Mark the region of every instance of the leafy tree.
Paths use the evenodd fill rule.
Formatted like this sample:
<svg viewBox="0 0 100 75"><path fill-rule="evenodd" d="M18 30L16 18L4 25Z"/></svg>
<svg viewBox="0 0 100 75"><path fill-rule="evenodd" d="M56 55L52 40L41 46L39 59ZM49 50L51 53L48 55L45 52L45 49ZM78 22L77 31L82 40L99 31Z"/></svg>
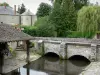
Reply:
<svg viewBox="0 0 100 75"><path fill-rule="evenodd" d="M51 14L50 15L49 19L55 26L57 34L57 36L62 37L60 36L65 36L66 31L75 30L76 28L76 14L73 2L72 0L55 0L54 7L54 8Z"/></svg>
<svg viewBox="0 0 100 75"><path fill-rule="evenodd" d="M80 10L83 6L87 6L89 4L89 0L73 0L75 9L78 10ZM48 0L51 1L53 4L55 0ZM59 1L60 1L61 0L59 0Z"/></svg>
<svg viewBox="0 0 100 75"><path fill-rule="evenodd" d="M4 3L0 3L0 6L9 6L9 4L5 2Z"/></svg>
<svg viewBox="0 0 100 75"><path fill-rule="evenodd" d="M36 14L38 18L39 17L43 17L49 15L50 12L52 7L50 7L52 6L46 3L41 3Z"/></svg>
<svg viewBox="0 0 100 75"><path fill-rule="evenodd" d="M82 8L78 13L77 25L77 29L80 33L81 32L83 37L93 37L93 36L96 32L96 31L100 30L99 28L100 26L100 6L87 6L86 8L86 6Z"/></svg>
<svg viewBox="0 0 100 75"><path fill-rule="evenodd" d="M83 6L87 6L89 2L89 0L73 0L74 4L76 10L80 10Z"/></svg>
<svg viewBox="0 0 100 75"><path fill-rule="evenodd" d="M18 8L18 12L21 14L25 12L26 10L25 5L23 3L20 8L19 6Z"/></svg>
<svg viewBox="0 0 100 75"><path fill-rule="evenodd" d="M61 12L62 16L63 24L65 24L65 25L67 29L68 30L76 30L76 13L73 1L71 0L63 0L61 7Z"/></svg>

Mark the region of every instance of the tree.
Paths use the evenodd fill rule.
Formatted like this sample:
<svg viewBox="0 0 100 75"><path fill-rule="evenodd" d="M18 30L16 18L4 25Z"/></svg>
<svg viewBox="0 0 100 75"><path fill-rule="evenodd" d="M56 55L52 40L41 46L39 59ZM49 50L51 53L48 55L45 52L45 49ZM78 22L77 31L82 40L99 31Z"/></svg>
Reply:
<svg viewBox="0 0 100 75"><path fill-rule="evenodd" d="M70 31L76 30L76 12L73 1L71 0L63 0L62 3L61 7L61 11L63 23L63 25L64 23L67 29L68 30L72 30Z"/></svg>
<svg viewBox="0 0 100 75"><path fill-rule="evenodd" d="M89 2L89 0L73 0L75 9L78 10L80 10L83 6L87 6Z"/></svg>
<svg viewBox="0 0 100 75"><path fill-rule="evenodd" d="M41 3L36 14L38 16L36 17L41 17L48 16L51 11L51 7L52 9L51 5L50 5L46 3Z"/></svg>
<svg viewBox="0 0 100 75"><path fill-rule="evenodd" d="M52 13L50 15L49 19L55 26L57 34L58 37L62 37L65 36L66 32L66 31L75 30L76 30L76 14L73 2L72 0L55 0L54 7Z"/></svg>
<svg viewBox="0 0 100 75"><path fill-rule="evenodd" d="M55 26L54 28L53 24L51 24L48 20L48 16L44 16L46 17L42 17L38 18L38 19L35 24L35 26L37 29L37 36L48 37L56 36L55 35Z"/></svg>
<svg viewBox="0 0 100 75"><path fill-rule="evenodd" d="M82 36L85 37L89 37L87 38L92 37L93 37L93 36L96 32L96 31L100 30L99 27L100 29L100 6L87 6L86 8L86 6L82 8L78 13L77 25L77 29L80 33L81 31Z"/></svg>
<svg viewBox="0 0 100 75"><path fill-rule="evenodd" d="M0 3L0 6L9 6L9 4L5 2L4 3Z"/></svg>
<svg viewBox="0 0 100 75"><path fill-rule="evenodd" d="M22 3L21 7L18 8L18 12L20 12L20 14L24 13L26 10L25 5Z"/></svg>
<svg viewBox="0 0 100 75"><path fill-rule="evenodd" d="M87 6L89 4L89 0L73 0L75 9L78 10L80 10L83 6ZM55 0L48 0L52 2L50 3L55 3L53 2L57 0Z"/></svg>

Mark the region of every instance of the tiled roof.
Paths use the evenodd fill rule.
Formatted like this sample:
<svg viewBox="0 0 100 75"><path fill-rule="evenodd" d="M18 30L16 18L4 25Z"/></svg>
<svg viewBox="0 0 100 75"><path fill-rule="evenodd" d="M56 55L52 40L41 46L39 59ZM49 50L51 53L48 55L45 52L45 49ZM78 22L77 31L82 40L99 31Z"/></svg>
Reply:
<svg viewBox="0 0 100 75"><path fill-rule="evenodd" d="M25 11L22 15L28 15L26 16L31 15L35 15L29 10Z"/></svg>
<svg viewBox="0 0 100 75"><path fill-rule="evenodd" d="M34 37L29 36L31 35L26 34L23 32L19 31L10 25L1 23L0 26L0 42L6 42L17 41L26 40L30 40Z"/></svg>
<svg viewBox="0 0 100 75"><path fill-rule="evenodd" d="M6 6L7 7L3 6L0 6L0 14L9 15L15 15L14 10L13 11L12 7ZM18 13L17 14L18 16Z"/></svg>

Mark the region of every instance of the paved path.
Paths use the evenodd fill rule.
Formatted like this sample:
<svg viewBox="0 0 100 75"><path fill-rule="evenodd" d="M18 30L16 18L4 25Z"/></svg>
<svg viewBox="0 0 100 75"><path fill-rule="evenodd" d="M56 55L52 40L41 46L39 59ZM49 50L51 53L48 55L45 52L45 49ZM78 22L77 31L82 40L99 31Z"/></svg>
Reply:
<svg viewBox="0 0 100 75"><path fill-rule="evenodd" d="M26 52L24 51L17 51L16 54L17 54L16 57L11 58L7 59L4 60L4 62L3 73L7 73L18 68L23 66L27 64L26 61ZM34 55L32 52L30 55L30 61L33 61L39 58L41 56L37 55Z"/></svg>
<svg viewBox="0 0 100 75"><path fill-rule="evenodd" d="M79 75L100 75L100 62L92 62L89 66L84 69L84 71Z"/></svg>

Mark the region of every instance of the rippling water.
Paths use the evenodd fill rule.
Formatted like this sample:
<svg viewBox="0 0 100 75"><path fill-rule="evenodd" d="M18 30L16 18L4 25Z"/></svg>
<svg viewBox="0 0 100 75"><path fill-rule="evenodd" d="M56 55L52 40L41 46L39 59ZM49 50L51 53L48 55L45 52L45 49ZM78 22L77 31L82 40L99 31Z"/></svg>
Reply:
<svg viewBox="0 0 100 75"><path fill-rule="evenodd" d="M80 60L59 60L59 58L53 57L43 57L33 62L31 62L31 63L24 66L11 72L5 75L77 75L81 73L84 68L88 65L89 65L89 62L88 61Z"/></svg>

